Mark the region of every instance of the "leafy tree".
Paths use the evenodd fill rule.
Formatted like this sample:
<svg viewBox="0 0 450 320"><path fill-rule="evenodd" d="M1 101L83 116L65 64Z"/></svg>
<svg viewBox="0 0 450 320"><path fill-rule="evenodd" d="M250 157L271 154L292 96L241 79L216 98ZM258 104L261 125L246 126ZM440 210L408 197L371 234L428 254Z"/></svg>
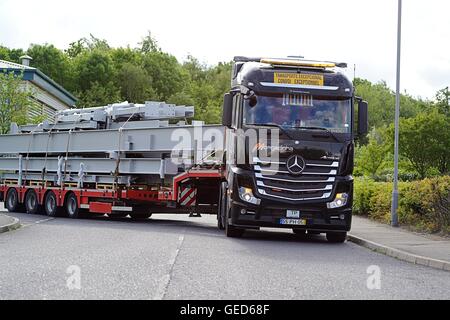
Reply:
<svg viewBox="0 0 450 320"><path fill-rule="evenodd" d="M92 51L94 50L105 51L109 51L111 48L108 43L107 40L98 38L96 37L92 34L91 33L89 38L83 38L83 40L88 49Z"/></svg>
<svg viewBox="0 0 450 320"><path fill-rule="evenodd" d="M6 47L2 46L0 46L0 58L1 60L5 60L16 63L20 63L20 57L24 55L25 52L21 49L10 49Z"/></svg>
<svg viewBox="0 0 450 320"><path fill-rule="evenodd" d="M200 63L198 59L197 59L191 55L187 55L187 59L182 65L182 67L186 72L189 76L190 81L192 81L196 82L205 80L206 76L207 70L208 69L206 65Z"/></svg>
<svg viewBox="0 0 450 320"><path fill-rule="evenodd" d="M64 53L64 52L49 44L40 45L36 44L32 44L26 53L33 58L32 65L40 70L59 84L70 90L73 89L73 77L69 59Z"/></svg>
<svg viewBox="0 0 450 320"><path fill-rule="evenodd" d="M76 58L81 54L87 52L85 51L90 51L97 50L106 52L111 50L111 48L106 40L97 38L93 35L91 33L89 38L82 38L69 44L69 48L65 50L65 52L69 58Z"/></svg>
<svg viewBox="0 0 450 320"><path fill-rule="evenodd" d="M111 49L110 51L111 57L115 66L116 69L119 70L121 69L122 65L128 63L139 67L142 68L142 58L143 56L141 52L135 49L131 49L130 47L125 47L127 48L119 48Z"/></svg>
<svg viewBox="0 0 450 320"><path fill-rule="evenodd" d="M22 74L18 75L13 72L6 73L0 71L0 134L4 134L9 131L11 122L15 122L19 124L25 124L27 120L27 112L28 108L31 104L32 91L23 85L22 79L23 75Z"/></svg>
<svg viewBox="0 0 450 320"><path fill-rule="evenodd" d="M115 85L111 82L105 84L101 84L97 82L92 82L90 88L79 94L78 95L80 98L78 105L82 107L89 107L105 105L120 102L120 92Z"/></svg>
<svg viewBox="0 0 450 320"><path fill-rule="evenodd" d="M181 91L183 92L178 92L174 94L169 98L167 102L173 104L179 105L194 106L195 104L195 102L191 95L185 91Z"/></svg>
<svg viewBox="0 0 450 320"><path fill-rule="evenodd" d="M140 47L140 51L145 54L153 52L160 52L161 50L155 38L153 37L152 36L150 31L148 31L147 36L146 36L143 38L141 43L139 43Z"/></svg>
<svg viewBox="0 0 450 320"><path fill-rule="evenodd" d="M356 165L358 169L364 176L369 176L374 179L381 167L383 167L383 163L387 155L389 148L381 131L373 129L369 135L368 143L365 145L357 148L355 154L355 159Z"/></svg>
<svg viewBox="0 0 450 320"><path fill-rule="evenodd" d="M147 52L143 58L143 67L152 80L151 82L152 86L161 100L166 100L174 94L182 90L185 85L186 78L178 62L174 56L158 51Z"/></svg>
<svg viewBox="0 0 450 320"><path fill-rule="evenodd" d="M118 84L121 89L121 94L122 100L138 103L143 103L145 100L156 99L156 93L151 86L151 79L145 70L141 68L130 63L124 63L121 68L118 74Z"/></svg>
<svg viewBox="0 0 450 320"><path fill-rule="evenodd" d="M79 55L74 61L74 65L77 82L77 87L83 92L91 88L94 83L101 86L103 85L107 85L115 79L116 73L111 56L106 52L96 49L92 51L86 51Z"/></svg>
<svg viewBox="0 0 450 320"><path fill-rule="evenodd" d="M65 54L70 58L75 58L85 51L86 51L86 48L85 39L80 39L76 41L69 44L69 48L65 50Z"/></svg>
<svg viewBox="0 0 450 320"><path fill-rule="evenodd" d="M393 123L395 111L395 96L394 94L384 81L373 84L368 80L356 78L354 84L357 96L361 96L365 100L369 102L369 126L378 128ZM408 94L405 93L401 95L401 116L405 118L410 118L427 109L432 104L429 102L414 98Z"/></svg>
<svg viewBox="0 0 450 320"><path fill-rule="evenodd" d="M9 56L10 51L7 47L1 46L0 47L0 60L5 60L10 61L10 54Z"/></svg>
<svg viewBox="0 0 450 320"><path fill-rule="evenodd" d="M447 87L443 89L438 91L436 95L436 103L435 105L441 113L445 114L447 117L450 116L450 95L449 88Z"/></svg>
<svg viewBox="0 0 450 320"><path fill-rule="evenodd" d="M406 158L411 162L421 178L425 178L433 167L438 169L440 173L447 174L449 170L450 148L450 118L438 112L438 110L432 110L434 111L421 113L415 117L406 119L402 118L400 122L399 149L400 154ZM394 125L392 124L389 129L390 145L393 145L392 141L394 136Z"/></svg>

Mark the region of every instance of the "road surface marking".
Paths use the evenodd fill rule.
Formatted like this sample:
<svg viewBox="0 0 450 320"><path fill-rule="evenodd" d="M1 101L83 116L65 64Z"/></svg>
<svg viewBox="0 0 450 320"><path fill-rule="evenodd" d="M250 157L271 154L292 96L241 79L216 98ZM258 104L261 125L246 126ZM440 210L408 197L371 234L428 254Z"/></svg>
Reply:
<svg viewBox="0 0 450 320"><path fill-rule="evenodd" d="M179 236L179 238L177 244L177 248L170 258L168 264L169 266L167 274L166 274L162 277L161 277L157 292L153 298L153 300L163 300L170 282L173 269L180 251L183 243L185 235L184 237L185 230L183 230L183 234Z"/></svg>
<svg viewBox="0 0 450 320"><path fill-rule="evenodd" d="M28 222L23 224L22 225L23 228L31 226L38 224L44 223L55 219L56 218L46 218L48 219L37 220L39 221L30 222L26 221Z"/></svg>

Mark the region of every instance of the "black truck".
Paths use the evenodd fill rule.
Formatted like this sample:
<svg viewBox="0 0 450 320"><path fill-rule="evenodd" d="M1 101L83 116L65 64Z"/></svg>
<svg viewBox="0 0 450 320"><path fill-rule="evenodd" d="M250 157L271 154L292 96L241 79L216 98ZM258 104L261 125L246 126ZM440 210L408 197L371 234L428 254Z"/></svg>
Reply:
<svg viewBox="0 0 450 320"><path fill-rule="evenodd" d="M262 227L290 228L298 235L326 233L329 242L345 242L352 220L354 150L354 140L368 132L368 103L355 96L352 82L337 69L347 66L343 63L312 61L294 58L274 59L234 57L231 91L224 96L222 125L226 126L225 180L221 183L217 217L219 229L224 229L228 237L240 237L246 229L258 229Z"/></svg>
<svg viewBox="0 0 450 320"><path fill-rule="evenodd" d="M218 227L225 230L228 237L240 237L245 230L266 227L291 228L296 234L325 233L330 242L343 242L351 226L353 193L354 139L367 133L367 103L355 97L352 83L337 69L346 65L341 63L309 61L295 58L273 59L236 57L232 72L231 89L224 97L222 125L203 126L180 124L155 125L153 121L146 121L162 112L161 119L167 119L170 110L176 119L176 110L193 115L190 107L161 106L159 102L142 105L125 103L96 108L65 110L53 125L44 124L11 128L16 131L0 136L0 199L9 211L45 212L49 216L64 214L72 218L98 214L145 219L157 213L204 213L217 215ZM184 157L192 162L172 162L180 156L180 149ZM188 144L180 143L179 138L186 138Z"/></svg>

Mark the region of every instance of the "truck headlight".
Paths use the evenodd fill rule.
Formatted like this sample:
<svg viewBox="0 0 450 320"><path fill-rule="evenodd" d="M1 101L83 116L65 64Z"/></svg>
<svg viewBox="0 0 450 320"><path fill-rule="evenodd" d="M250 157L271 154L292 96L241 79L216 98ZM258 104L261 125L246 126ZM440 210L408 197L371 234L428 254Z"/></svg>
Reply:
<svg viewBox="0 0 450 320"><path fill-rule="evenodd" d="M244 201L255 205L259 205L261 201L260 199L256 198L253 194L253 190L250 188L244 187L240 187L239 190L239 195L240 199Z"/></svg>
<svg viewBox="0 0 450 320"><path fill-rule="evenodd" d="M342 207L346 205L348 201L348 194L346 193L338 193L335 198L334 201L327 203L327 208L330 209L334 209Z"/></svg>

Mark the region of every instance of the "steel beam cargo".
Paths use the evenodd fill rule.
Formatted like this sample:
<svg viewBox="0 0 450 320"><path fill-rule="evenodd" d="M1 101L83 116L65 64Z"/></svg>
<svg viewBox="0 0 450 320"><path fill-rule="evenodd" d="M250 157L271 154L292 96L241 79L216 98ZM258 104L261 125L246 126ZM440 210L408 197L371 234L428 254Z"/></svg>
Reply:
<svg viewBox="0 0 450 320"><path fill-rule="evenodd" d="M202 137L209 136L224 137L224 126L212 125L198 127L185 125L184 126L153 128L131 128L100 130L90 130L30 133L2 135L0 139L0 149L2 154L30 154L34 153L45 154L63 154L67 152L80 154L84 153L137 152L170 152L206 150L209 145L213 144L218 152L223 151L223 143L219 140L214 141L201 139ZM195 139L198 135L200 140Z"/></svg>

